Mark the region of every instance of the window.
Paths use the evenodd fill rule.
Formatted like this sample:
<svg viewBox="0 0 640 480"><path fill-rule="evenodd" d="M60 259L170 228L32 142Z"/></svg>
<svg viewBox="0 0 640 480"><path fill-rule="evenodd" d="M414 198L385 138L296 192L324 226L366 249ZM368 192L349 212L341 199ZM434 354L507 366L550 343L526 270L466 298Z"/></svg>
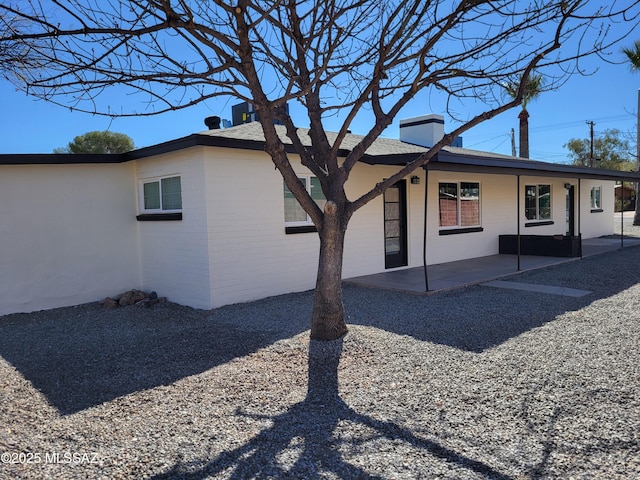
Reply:
<svg viewBox="0 0 640 480"><path fill-rule="evenodd" d="M551 219L551 185L525 185L525 216L527 220L547 220Z"/></svg>
<svg viewBox="0 0 640 480"><path fill-rule="evenodd" d="M182 210L181 184L181 180L179 176L175 176L150 180L141 181L141 211L147 213L154 213L177 212Z"/></svg>
<svg viewBox="0 0 640 480"><path fill-rule="evenodd" d="M602 210L601 195L601 186L591 187L590 198L590 206L591 210L598 210L598 211Z"/></svg>
<svg viewBox="0 0 640 480"><path fill-rule="evenodd" d="M293 194L284 183L284 209L285 225L290 226L309 226L313 224L310 218L295 198ZM299 181L303 184L313 200L317 203L322 210L326 202L326 199L322 191L319 179L313 176L299 177Z"/></svg>
<svg viewBox="0 0 640 480"><path fill-rule="evenodd" d="M458 182L454 183L439 183L439 212L440 218L439 225L444 228L451 227L476 227L480 225L480 190L479 183L475 182Z"/></svg>

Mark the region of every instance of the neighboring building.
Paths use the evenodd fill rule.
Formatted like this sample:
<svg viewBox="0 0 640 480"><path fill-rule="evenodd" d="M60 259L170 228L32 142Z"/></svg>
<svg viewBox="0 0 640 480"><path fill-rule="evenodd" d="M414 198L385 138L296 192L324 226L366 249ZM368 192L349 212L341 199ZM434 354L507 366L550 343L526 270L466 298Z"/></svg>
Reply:
<svg viewBox="0 0 640 480"><path fill-rule="evenodd" d="M620 184L615 186L615 195L616 205L615 207L616 211L634 211L636 202L636 191L634 187L629 185L622 185Z"/></svg>
<svg viewBox="0 0 640 480"><path fill-rule="evenodd" d="M153 290L177 303L203 309L314 288L319 244L312 223L284 186L283 180L264 151L261 125L255 122L224 129L217 128L151 147L116 155L0 155L0 193L3 207L0 217L0 314L31 311L94 301L133 288ZM426 262L434 264L499 253L499 236L525 234L594 237L613 233L614 187L616 180L638 181L638 173L596 170L534 161L447 146L429 164L359 210L351 220L346 239L343 277L348 278L392 269L422 266L426 217ZM347 194L352 198L359 196L443 137L443 117L429 115L400 122L400 140L380 138L350 175ZM323 202L317 181L292 153L291 162L314 198ZM342 147L346 151L362 138L349 134Z"/></svg>

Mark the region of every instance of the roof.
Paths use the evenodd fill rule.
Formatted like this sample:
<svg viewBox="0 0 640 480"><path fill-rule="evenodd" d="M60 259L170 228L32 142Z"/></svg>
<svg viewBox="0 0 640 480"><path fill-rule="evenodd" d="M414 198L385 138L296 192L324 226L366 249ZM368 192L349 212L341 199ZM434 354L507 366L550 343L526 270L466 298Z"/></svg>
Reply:
<svg viewBox="0 0 640 480"><path fill-rule="evenodd" d="M595 179L621 181L640 181L640 171L629 171L609 170L546 162L514 157L499 155L453 147L444 147L438 154L435 160L427 166L428 170L460 171L469 172L515 175L536 175L569 178Z"/></svg>
<svg viewBox="0 0 640 480"><path fill-rule="evenodd" d="M228 128L204 131L171 141L121 154L86 155L80 154L0 154L0 165L50 164L113 163L121 163L197 146L221 147L263 151L265 140L260 122L252 122ZM562 164L545 162L456 147L444 146L425 168L429 170L453 171L517 175L536 175L560 177L634 181L640 180L640 171L626 172L611 170L595 169ZM404 165L426 152L428 148L392 139L378 137L366 151L362 162L373 165ZM365 136L348 133L344 139L338 154L345 157ZM276 131L290 153L294 153L292 142L286 135L286 127L276 124ZM298 129L298 133L304 146L311 146L311 140L308 134L309 129ZM329 142L335 141L338 133L326 132Z"/></svg>
<svg viewBox="0 0 640 480"><path fill-rule="evenodd" d="M252 122L224 129L208 130L198 134L212 137L233 139L258 142L262 145L265 140L263 132L259 122ZM379 137L365 153L370 156L393 155L410 155L421 154L429 149L392 139L382 138ZM346 152L351 150L364 139L363 135L352 134L350 133L345 136L341 146L341 151ZM277 133L285 145L292 145L291 141L286 134L286 128L282 125L275 125ZM305 129L299 128L298 134L304 146L311 146L311 140L308 133L310 129ZM338 134L335 132L327 132L327 136L330 143L334 142Z"/></svg>

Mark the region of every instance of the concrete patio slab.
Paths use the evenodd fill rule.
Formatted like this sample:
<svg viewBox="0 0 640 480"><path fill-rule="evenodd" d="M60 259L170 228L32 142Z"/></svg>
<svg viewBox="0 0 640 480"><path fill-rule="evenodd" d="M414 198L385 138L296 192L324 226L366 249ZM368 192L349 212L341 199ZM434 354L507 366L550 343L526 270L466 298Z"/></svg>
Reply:
<svg viewBox="0 0 640 480"><path fill-rule="evenodd" d="M573 261L579 261L581 258L571 258L521 255L519 270L517 255L499 254L427 266L428 284L428 290L426 286L424 268L420 267L392 270L380 273L344 279L348 283L368 287L403 291L419 294L427 294L432 292L451 289L469 285L488 282L521 272L542 268ZM640 238L631 238L625 237L622 243L619 237L610 236L583 240L582 245L583 257L601 254L621 248L640 246Z"/></svg>
<svg viewBox="0 0 640 480"><path fill-rule="evenodd" d="M496 280L494 281L487 282L479 284L482 286L518 290L566 296L575 297L582 297L588 295L593 292L590 291L557 286L533 284L527 283Z"/></svg>

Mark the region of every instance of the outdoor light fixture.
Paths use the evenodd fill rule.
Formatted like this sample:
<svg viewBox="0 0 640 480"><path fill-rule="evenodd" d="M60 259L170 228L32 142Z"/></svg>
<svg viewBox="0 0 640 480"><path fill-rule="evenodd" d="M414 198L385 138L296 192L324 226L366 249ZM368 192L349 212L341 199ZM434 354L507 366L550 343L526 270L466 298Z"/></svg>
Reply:
<svg viewBox="0 0 640 480"><path fill-rule="evenodd" d="M411 176L410 181L411 179L411 184L418 185L420 184L420 177L415 175L413 176Z"/></svg>

